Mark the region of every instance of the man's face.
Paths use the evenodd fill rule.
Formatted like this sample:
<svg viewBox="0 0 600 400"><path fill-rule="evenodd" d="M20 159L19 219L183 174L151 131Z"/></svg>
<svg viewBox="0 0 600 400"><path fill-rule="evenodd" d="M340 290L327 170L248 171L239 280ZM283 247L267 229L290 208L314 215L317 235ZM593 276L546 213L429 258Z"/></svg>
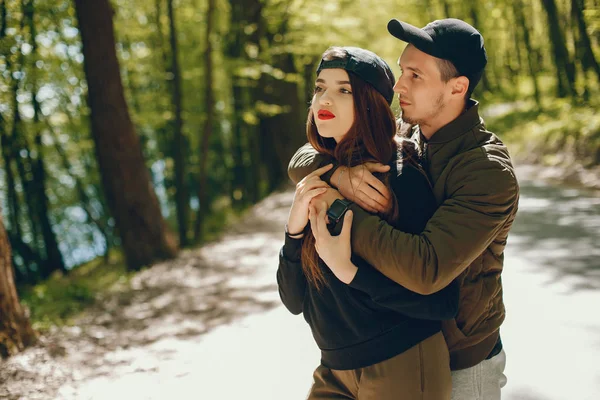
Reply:
<svg viewBox="0 0 600 400"><path fill-rule="evenodd" d="M436 125L436 121L446 106L449 92L446 83L442 80L436 58L421 51L409 43L398 61L401 71L401 75L394 86L394 92L397 93L402 111L402 118L406 123L424 125Z"/></svg>
<svg viewBox="0 0 600 400"><path fill-rule="evenodd" d="M335 139L337 143L344 137L351 127L354 121L354 103L353 96L348 74L344 69L323 69L318 76L315 85L315 90L311 105L318 132L320 136Z"/></svg>

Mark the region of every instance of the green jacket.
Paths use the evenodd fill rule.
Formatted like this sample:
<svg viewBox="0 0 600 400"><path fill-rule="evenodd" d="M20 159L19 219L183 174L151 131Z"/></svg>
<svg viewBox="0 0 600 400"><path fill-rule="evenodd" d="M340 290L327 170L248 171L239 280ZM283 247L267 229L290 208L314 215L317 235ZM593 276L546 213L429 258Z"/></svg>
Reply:
<svg viewBox="0 0 600 400"><path fill-rule="evenodd" d="M350 207L354 213L352 232L352 250L391 279L412 291L422 294L435 293L457 278L461 281L459 311L455 320L444 321L443 330L450 352L452 370L468 368L484 360L497 342L500 326L504 319L505 313L502 297L501 273L508 233L514 220L518 205L519 187L507 149L497 136L487 130L478 113L478 103L470 99L470 108L456 119L436 132L427 143L417 127L413 136L424 151L424 165L433 186L438 208L420 235L409 234L395 229L380 218L363 210L355 204ZM290 178L297 182L312 170L330 161L305 144L292 158L289 168Z"/></svg>

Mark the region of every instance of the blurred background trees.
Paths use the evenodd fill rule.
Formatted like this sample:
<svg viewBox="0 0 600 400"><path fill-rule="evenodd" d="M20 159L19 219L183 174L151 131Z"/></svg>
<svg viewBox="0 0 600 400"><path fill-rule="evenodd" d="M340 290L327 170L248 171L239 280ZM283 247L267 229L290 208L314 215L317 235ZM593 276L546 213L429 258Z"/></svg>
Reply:
<svg viewBox="0 0 600 400"><path fill-rule="evenodd" d="M490 0L482 3L453 0L400 1L350 0L111 0L0 0L0 208L12 250L15 278L19 287L26 287L99 257L109 262L112 249L120 251L130 271L176 254L177 249L210 239L227 220L287 182L286 166L293 152L306 140L304 123L320 54L331 45L359 45L379 53L393 66L405 45L387 34L386 22L394 16L421 27L436 18L457 17L472 23L485 37L490 63L475 95L485 106L502 105L504 110L491 127L534 161L576 159L588 166L600 164L600 119L597 115L600 73L600 2L596 0Z"/></svg>

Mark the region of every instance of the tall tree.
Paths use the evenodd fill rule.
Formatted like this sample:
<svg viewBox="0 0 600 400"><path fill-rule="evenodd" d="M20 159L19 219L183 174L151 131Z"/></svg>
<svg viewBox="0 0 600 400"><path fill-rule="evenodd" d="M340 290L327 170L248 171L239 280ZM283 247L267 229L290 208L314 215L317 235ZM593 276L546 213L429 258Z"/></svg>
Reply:
<svg viewBox="0 0 600 400"><path fill-rule="evenodd" d="M584 71L590 69L596 74L600 81L600 65L596 59L587 29L587 25L584 16L585 2L582 0L571 0L572 10L572 15L577 26L578 34L577 46L579 47L579 53L581 53L581 61Z"/></svg>
<svg viewBox="0 0 600 400"><path fill-rule="evenodd" d="M36 336L27 317L21 307L15 286L10 245L0 212L0 358L6 358L31 345L36 342Z"/></svg>
<svg viewBox="0 0 600 400"><path fill-rule="evenodd" d="M230 28L228 37L227 54L232 64L232 86L233 90L232 103L234 117L232 146L234 163L233 180L231 187L234 205L240 206L255 201L260 197L259 192L260 175L259 170L260 163L259 157L260 149L257 138L259 133L257 127L258 121L254 103L256 95L256 79L248 74L248 70L253 69L258 70L258 58L260 54L261 46L260 40L264 31L263 4L260 0L230 0Z"/></svg>
<svg viewBox="0 0 600 400"><path fill-rule="evenodd" d="M215 103L213 88L213 44L212 46L213 37L214 16L216 5L216 0L208 0L206 16L207 21L206 26L206 47L204 61L205 91L205 107L206 119L205 119L199 159L200 163L197 194L199 205L194 227L194 236L197 241L202 234L202 220L207 215L209 207L208 203L207 172L210 139L212 135L214 123Z"/></svg>
<svg viewBox="0 0 600 400"><path fill-rule="evenodd" d="M538 108L542 108L541 97L534 57L534 51L530 35L530 27L523 10L524 7L523 0L513 0L513 9L517 26L517 30L521 32L527 55L527 63L528 71L534 87L534 97Z"/></svg>
<svg viewBox="0 0 600 400"><path fill-rule="evenodd" d="M268 60L272 69L262 72L259 82L258 99L258 113L260 121L260 138L261 150L260 157L263 162L264 169L263 173L267 179L269 193L278 188L287 178L287 166L289 161L297 148L305 142L305 112L300 101L298 72L294 56L291 52L281 51L281 47L286 46L290 14L286 8L279 24L270 24L266 35L270 56Z"/></svg>
<svg viewBox="0 0 600 400"><path fill-rule="evenodd" d="M149 173L145 166L139 141L130 118L124 94L116 52L112 16L113 12L108 0L97 0L93 2L82 0L75 0L75 6L82 43L82 50L84 57L84 68L88 86L88 102L90 107L92 135L94 139L100 172L109 208L115 219L129 269L138 269L155 261L174 257L177 251L176 245L171 237L160 211L158 200L150 181Z"/></svg>
<svg viewBox="0 0 600 400"><path fill-rule="evenodd" d="M33 178L32 183L36 196L36 210L41 229L41 233L45 249L46 256L44 272L46 278L52 272L56 270L66 271L64 260L59 248L55 232L53 230L50 220L49 202L46 185L46 169L43 158L44 151L42 141L42 128L40 118L42 114L40 105L37 99L38 84L35 64L38 56L38 49L36 37L36 29L34 17L34 0L29 0L27 3L23 2L24 10L24 16L28 22L29 28L30 40L32 48L30 57L32 66L31 71L32 76L31 83L31 92L33 111L33 118L35 134L36 157L32 161L32 172Z"/></svg>
<svg viewBox="0 0 600 400"><path fill-rule="evenodd" d="M449 0L441 0L442 5L443 7L445 18L450 18L455 17L457 16L452 15L452 12Z"/></svg>
<svg viewBox="0 0 600 400"><path fill-rule="evenodd" d="M566 46L565 35L559 20L559 14L555 0L540 0L546 12L549 33L553 55L553 59L556 67L557 81L557 93L558 97L563 97L575 95L575 69L570 57Z"/></svg>
<svg viewBox="0 0 600 400"><path fill-rule="evenodd" d="M478 11L477 6L477 2L469 2L469 14L471 18L473 25L477 30L481 31L482 29L480 24ZM489 68L486 68L482 76L481 81L481 86L483 90L490 91L492 90L492 88L488 74Z"/></svg>
<svg viewBox="0 0 600 400"><path fill-rule="evenodd" d="M179 63L177 31L176 19L173 4L173 0L167 0L167 4L170 32L169 38L171 50L170 74L169 75L172 79L171 92L174 111L174 125L172 149L172 155L174 160L175 170L175 188L176 210L177 215L180 245L185 247L188 243L187 236L189 201L185 171L186 157L186 139L183 132L183 120L182 116L183 108L182 104L181 73Z"/></svg>
<svg viewBox="0 0 600 400"><path fill-rule="evenodd" d="M19 237L21 236L19 220L19 206L15 186L15 181L12 158L13 154L12 149L12 138L8 135L7 122L1 112L0 114L0 147L4 161L5 181L7 192L8 207L7 214L9 217L9 224ZM4 43L7 36L7 9L5 0L0 0L0 43ZM3 56L8 64L10 55L7 51Z"/></svg>

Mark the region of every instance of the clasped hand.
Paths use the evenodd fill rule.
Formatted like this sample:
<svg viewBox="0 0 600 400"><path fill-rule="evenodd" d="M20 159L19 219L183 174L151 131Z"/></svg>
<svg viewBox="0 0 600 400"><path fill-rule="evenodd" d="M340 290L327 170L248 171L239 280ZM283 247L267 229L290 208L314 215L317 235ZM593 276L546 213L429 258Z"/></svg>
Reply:
<svg viewBox="0 0 600 400"><path fill-rule="evenodd" d="M338 181L331 181L337 184L339 192L347 199L354 202L365 210L373 213L384 212L388 210L391 205L391 195L389 190L384 183L373 175L374 172L386 173L391 167L380 163L368 162L363 164L352 167L341 166L335 173Z"/></svg>
<svg viewBox="0 0 600 400"><path fill-rule="evenodd" d="M315 239L315 247L318 255L340 281L349 284L353 279L358 269L351 261L351 237L352 211L348 210L344 215L343 224L341 232L338 236L332 236L328 230L326 216L327 205L325 201L317 201L318 206L311 204L309 207L309 216L312 232Z"/></svg>

